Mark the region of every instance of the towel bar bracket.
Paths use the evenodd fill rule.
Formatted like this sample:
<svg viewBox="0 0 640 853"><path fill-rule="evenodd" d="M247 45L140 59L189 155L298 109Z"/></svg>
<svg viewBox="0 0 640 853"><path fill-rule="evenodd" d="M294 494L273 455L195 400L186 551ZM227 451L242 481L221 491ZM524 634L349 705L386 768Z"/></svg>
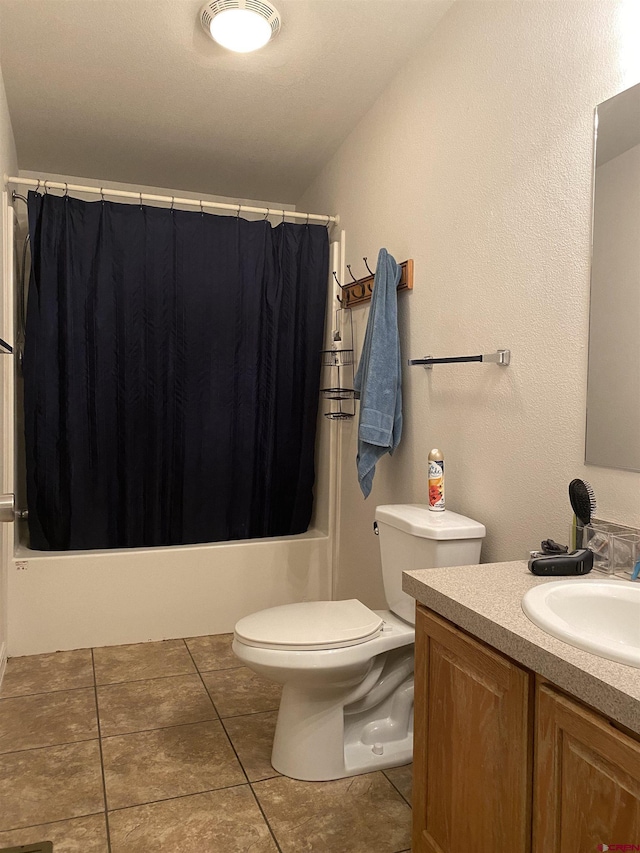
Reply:
<svg viewBox="0 0 640 853"><path fill-rule="evenodd" d="M429 355L421 359L409 359L407 363L411 366L416 365L421 365L428 369L432 369L434 364L444 364L474 362L481 362L494 363L500 366L507 367L510 363L511 352L507 349L499 349L494 353L471 356L461 356L455 357L435 358Z"/></svg>

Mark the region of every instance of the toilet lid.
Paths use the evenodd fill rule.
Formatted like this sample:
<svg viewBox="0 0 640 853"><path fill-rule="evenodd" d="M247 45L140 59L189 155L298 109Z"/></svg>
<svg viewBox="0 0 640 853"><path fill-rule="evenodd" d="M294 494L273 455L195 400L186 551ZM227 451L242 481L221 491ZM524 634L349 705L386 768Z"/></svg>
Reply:
<svg viewBox="0 0 640 853"><path fill-rule="evenodd" d="M235 636L241 642L255 647L295 650L315 650L341 648L365 642L379 634L383 624L383 619L356 599L341 601L318 601L284 605L260 611L242 619L235 626Z"/></svg>

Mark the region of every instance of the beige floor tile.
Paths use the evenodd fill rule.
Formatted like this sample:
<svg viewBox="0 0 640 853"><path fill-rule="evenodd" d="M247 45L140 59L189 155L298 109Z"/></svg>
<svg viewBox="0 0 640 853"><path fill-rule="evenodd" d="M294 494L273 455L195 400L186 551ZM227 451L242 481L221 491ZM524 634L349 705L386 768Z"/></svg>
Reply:
<svg viewBox="0 0 640 853"><path fill-rule="evenodd" d="M279 706L282 686L266 679L245 667L240 668L202 673L202 677L220 716L225 717L276 710Z"/></svg>
<svg viewBox="0 0 640 853"><path fill-rule="evenodd" d="M166 640L166 641L117 646L104 647L94 649L94 658L97 685L188 674L194 674L196 670L183 640Z"/></svg>
<svg viewBox="0 0 640 853"><path fill-rule="evenodd" d="M108 808L117 809L244 783L246 778L219 721L206 722L106 738L102 741Z"/></svg>
<svg viewBox="0 0 640 853"><path fill-rule="evenodd" d="M133 732L198 722L218 718L213 705L199 675L187 675L101 686L97 689L101 733L103 737Z"/></svg>
<svg viewBox="0 0 640 853"><path fill-rule="evenodd" d="M189 638L185 641L199 670L204 671L226 669L241 666L240 662L233 652L231 646L233 639L233 633Z"/></svg>
<svg viewBox="0 0 640 853"><path fill-rule="evenodd" d="M276 853L276 847L248 785L190 796L113 812L109 814L112 853L217 853Z"/></svg>
<svg viewBox="0 0 640 853"><path fill-rule="evenodd" d="M96 706L94 687L83 689L0 699L0 753L12 752L98 738Z"/></svg>
<svg viewBox="0 0 640 853"><path fill-rule="evenodd" d="M7 847L21 845L31 845L47 840L53 843L54 853L108 853L105 815L101 814L56 822L7 832L0 832L0 847Z"/></svg>
<svg viewBox="0 0 640 853"><path fill-rule="evenodd" d="M0 830L6 830L73 818L98 813L104 809L104 802L98 740L25 751L0 756Z"/></svg>
<svg viewBox="0 0 640 853"><path fill-rule="evenodd" d="M262 713L226 718L223 724L231 740L250 782L258 781L280 775L271 765L271 755L274 735L277 718L277 712Z"/></svg>
<svg viewBox="0 0 640 853"><path fill-rule="evenodd" d="M411 810L381 771L325 783L302 782L280 777L256 783L253 787L283 853L394 853L410 847Z"/></svg>
<svg viewBox="0 0 640 853"><path fill-rule="evenodd" d="M387 769L384 772L387 777L398 790L408 803L411 804L412 796L412 779L413 765L409 764L400 767Z"/></svg>
<svg viewBox="0 0 640 853"><path fill-rule="evenodd" d="M12 658L8 660L5 673L0 690L0 698L93 686L94 681L91 649L77 650L38 655Z"/></svg>

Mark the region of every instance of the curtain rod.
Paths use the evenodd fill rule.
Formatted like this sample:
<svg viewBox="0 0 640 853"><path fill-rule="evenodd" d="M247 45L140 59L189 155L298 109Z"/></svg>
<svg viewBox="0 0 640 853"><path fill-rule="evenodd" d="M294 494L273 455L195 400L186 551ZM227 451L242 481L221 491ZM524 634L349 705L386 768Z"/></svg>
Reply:
<svg viewBox="0 0 640 853"><path fill-rule="evenodd" d="M146 193L112 189L95 186L86 186L41 179L10 177L5 176L5 184L12 184L40 188L44 190L55 189L96 194L103 196L108 195L125 198L136 199L140 201L155 201L173 204L192 205L202 208L211 208L232 211L238 214L242 212L264 214L265 218L271 215L282 215L283 221L287 217L328 225L337 225L339 221L339 216L312 214L275 208L252 207L247 205L216 202L197 199L158 195Z"/></svg>

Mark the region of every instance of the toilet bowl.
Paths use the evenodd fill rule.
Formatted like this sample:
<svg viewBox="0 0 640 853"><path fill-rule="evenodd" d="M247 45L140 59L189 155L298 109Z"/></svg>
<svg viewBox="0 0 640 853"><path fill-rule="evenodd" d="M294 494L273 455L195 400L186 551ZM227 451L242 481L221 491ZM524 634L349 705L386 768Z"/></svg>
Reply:
<svg viewBox="0 0 640 853"><path fill-rule="evenodd" d="M412 759L413 739L413 703L414 601L400 589L403 570L478 563L485 526L450 511L432 513L423 505L395 505L376 508L376 524L380 539L384 584L389 610L371 610L358 600L305 602L274 607L242 618L234 629L233 651L246 666L283 687L272 753L272 765L280 774L305 781L326 781L409 763Z"/></svg>

